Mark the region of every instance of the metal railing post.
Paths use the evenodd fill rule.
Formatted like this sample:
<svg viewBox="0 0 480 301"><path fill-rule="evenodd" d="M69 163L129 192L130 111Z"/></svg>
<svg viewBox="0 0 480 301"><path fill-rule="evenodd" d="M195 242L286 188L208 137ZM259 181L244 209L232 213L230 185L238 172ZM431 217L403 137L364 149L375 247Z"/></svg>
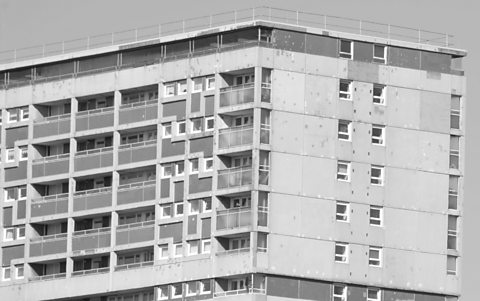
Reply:
<svg viewBox="0 0 480 301"><path fill-rule="evenodd" d="M362 20L359 20L359 32L361 36L362 33Z"/></svg>
<svg viewBox="0 0 480 301"><path fill-rule="evenodd" d="M161 37L161 24L159 24L158 27L158 32L159 32L158 36Z"/></svg>
<svg viewBox="0 0 480 301"><path fill-rule="evenodd" d="M46 56L45 55L45 44L43 44L42 47L42 57Z"/></svg>
<svg viewBox="0 0 480 301"><path fill-rule="evenodd" d="M210 15L209 18L209 28L213 27L212 26L212 15Z"/></svg>
<svg viewBox="0 0 480 301"><path fill-rule="evenodd" d="M185 30L185 20L182 20L182 31L184 34Z"/></svg>
<svg viewBox="0 0 480 301"><path fill-rule="evenodd" d="M422 30L418 29L418 43L421 43L421 31Z"/></svg>
<svg viewBox="0 0 480 301"><path fill-rule="evenodd" d="M111 36L112 46L114 43L114 32L112 32Z"/></svg>
<svg viewBox="0 0 480 301"><path fill-rule="evenodd" d="M296 23L298 26L299 22L299 12L297 9L296 14Z"/></svg>
<svg viewBox="0 0 480 301"><path fill-rule="evenodd" d="M65 41L62 41L62 54L66 53L65 52Z"/></svg>
<svg viewBox="0 0 480 301"><path fill-rule="evenodd" d="M391 30L391 26L389 23L387 26L387 38L390 39Z"/></svg>
<svg viewBox="0 0 480 301"><path fill-rule="evenodd" d="M138 28L136 28L135 31L135 41L138 41Z"/></svg>
<svg viewBox="0 0 480 301"><path fill-rule="evenodd" d="M449 39L448 34L447 32L445 38L446 36L446 45L444 45L448 47L449 45Z"/></svg>
<svg viewBox="0 0 480 301"><path fill-rule="evenodd" d="M324 15L324 29L327 29L327 15Z"/></svg>
<svg viewBox="0 0 480 301"><path fill-rule="evenodd" d="M87 49L89 49L90 41L90 36L88 36L87 39Z"/></svg>

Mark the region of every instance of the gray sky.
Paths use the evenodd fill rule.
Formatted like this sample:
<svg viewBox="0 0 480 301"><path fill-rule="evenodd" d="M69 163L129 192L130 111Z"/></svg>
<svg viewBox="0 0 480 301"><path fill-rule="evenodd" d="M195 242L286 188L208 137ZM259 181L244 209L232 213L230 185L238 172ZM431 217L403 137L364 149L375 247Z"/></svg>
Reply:
<svg viewBox="0 0 480 301"><path fill-rule="evenodd" d="M127 1L123 0L84 0L80 1L64 0L0 0L0 51L77 38L173 21L220 12L265 5L281 8L353 18L448 33L455 35L455 47L465 49L470 53L464 61L468 90L466 170L463 234L463 301L478 301L477 286L480 263L477 249L480 245L478 234L480 219L477 215L480 211L479 179L474 170L480 170L480 160L474 156L480 153L480 133L473 129L479 129L480 119L475 115L480 112L479 93L474 87L480 83L480 40L477 35L480 25L478 14L480 4L475 0L349 0L274 0L255 0L231 1L225 0L192 0L186 1L144 0Z"/></svg>

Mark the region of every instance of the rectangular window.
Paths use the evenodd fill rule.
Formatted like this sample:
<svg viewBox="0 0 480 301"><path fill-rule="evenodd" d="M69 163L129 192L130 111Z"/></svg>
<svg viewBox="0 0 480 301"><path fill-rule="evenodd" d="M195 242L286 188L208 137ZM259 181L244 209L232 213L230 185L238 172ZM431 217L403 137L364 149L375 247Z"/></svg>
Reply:
<svg viewBox="0 0 480 301"><path fill-rule="evenodd" d="M16 108L12 108L14 109L8 109L7 112L7 119L9 123L17 122L18 120L18 109Z"/></svg>
<svg viewBox="0 0 480 301"><path fill-rule="evenodd" d="M186 296L195 296L197 293L197 282L195 281L191 281L193 282L188 282L186 285Z"/></svg>
<svg viewBox="0 0 480 301"><path fill-rule="evenodd" d="M11 187L9 188L5 188L5 201L8 202L15 201L17 199L17 195L18 189L17 187Z"/></svg>
<svg viewBox="0 0 480 301"><path fill-rule="evenodd" d="M199 241L197 240L187 241L188 247L188 255L195 255L199 254Z"/></svg>
<svg viewBox="0 0 480 301"><path fill-rule="evenodd" d="M376 185L383 186L384 184L384 168L385 167L372 165L371 168L371 183L372 185Z"/></svg>
<svg viewBox="0 0 480 301"><path fill-rule="evenodd" d="M160 207L161 213L160 218L171 218L172 214L172 204L162 204Z"/></svg>
<svg viewBox="0 0 480 301"><path fill-rule="evenodd" d="M352 81L344 80L340 80L339 85L339 98L345 100L352 100Z"/></svg>
<svg viewBox="0 0 480 301"><path fill-rule="evenodd" d="M9 267L3 267L2 270L2 281L9 281L11 278L11 268Z"/></svg>
<svg viewBox="0 0 480 301"><path fill-rule="evenodd" d="M369 247L369 265L372 266L377 267L381 267L382 265L382 248L378 247L371 247L373 246Z"/></svg>
<svg viewBox="0 0 480 301"><path fill-rule="evenodd" d="M199 172L198 159L192 159L188 162L190 162L190 174L195 174Z"/></svg>
<svg viewBox="0 0 480 301"><path fill-rule="evenodd" d="M163 138L170 138L172 135L172 128L171 123L164 123L166 124L162 124L163 134Z"/></svg>
<svg viewBox="0 0 480 301"><path fill-rule="evenodd" d="M344 243L335 243L335 262L348 263L348 258L349 248L348 244Z"/></svg>
<svg viewBox="0 0 480 301"><path fill-rule="evenodd" d="M204 158L204 170L205 172L212 171L213 169L213 158Z"/></svg>
<svg viewBox="0 0 480 301"><path fill-rule="evenodd" d="M202 251L201 249L202 254L210 254L211 250L211 240L209 239L205 239L203 240L202 241Z"/></svg>
<svg viewBox="0 0 480 301"><path fill-rule="evenodd" d="M367 291L367 301L381 301L381 291L380 289L368 288Z"/></svg>
<svg viewBox="0 0 480 301"><path fill-rule="evenodd" d="M193 78L192 81L192 93L197 92L201 92L202 90L202 78L200 77L198 78Z"/></svg>
<svg viewBox="0 0 480 301"><path fill-rule="evenodd" d="M178 243L173 245L174 249L174 257L182 257L183 255L183 248L182 243Z"/></svg>
<svg viewBox="0 0 480 301"><path fill-rule="evenodd" d="M375 206L371 205L373 206L370 206L370 215L369 219L370 225L375 226L383 226L383 207Z"/></svg>
<svg viewBox="0 0 480 301"><path fill-rule="evenodd" d="M7 149L6 154L6 161L7 163L12 162L16 161L15 160L15 149L11 148L12 149Z"/></svg>
<svg viewBox="0 0 480 301"><path fill-rule="evenodd" d="M458 225L458 216L452 215L448 215L448 232L447 245L447 249L454 250L458 249L457 248Z"/></svg>
<svg viewBox="0 0 480 301"><path fill-rule="evenodd" d="M23 279L24 277L24 264L17 264L19 265L15 265L16 275L16 279Z"/></svg>
<svg viewBox="0 0 480 301"><path fill-rule="evenodd" d="M159 253L160 259L167 259L169 257L169 253L168 244L162 244L164 245L160 245L159 248L160 248Z"/></svg>
<svg viewBox="0 0 480 301"><path fill-rule="evenodd" d="M174 213L175 217L183 216L183 203L179 202L180 203L175 203L174 206Z"/></svg>
<svg viewBox="0 0 480 301"><path fill-rule="evenodd" d="M25 121L29 119L29 107L27 106L25 107L21 107L19 110L20 117L20 121Z"/></svg>
<svg viewBox="0 0 480 301"><path fill-rule="evenodd" d="M386 87L383 85L374 84L373 87L373 103L376 104L381 105L385 105L386 101L385 102L386 96Z"/></svg>
<svg viewBox="0 0 480 301"><path fill-rule="evenodd" d="M372 125L372 130L371 135L372 133L371 139L371 143L377 145L385 145L385 127L380 125Z"/></svg>
<svg viewBox="0 0 480 301"><path fill-rule="evenodd" d="M349 211L350 204L346 202L343 202L337 201L336 206L336 220L338 221L345 222L349 222Z"/></svg>
<svg viewBox="0 0 480 301"><path fill-rule="evenodd" d="M449 198L448 209L457 210L458 197L459 177L457 176L450 175L449 178Z"/></svg>
<svg viewBox="0 0 480 301"><path fill-rule="evenodd" d="M351 164L350 162L342 161L338 161L337 166L337 180L344 181L350 181L351 168Z"/></svg>
<svg viewBox="0 0 480 301"><path fill-rule="evenodd" d="M353 42L348 40L340 40L340 49L339 56L342 58L353 59Z"/></svg>
<svg viewBox="0 0 480 301"><path fill-rule="evenodd" d="M178 284L173 284L171 287L171 291L172 293L171 298L181 298L183 294L183 284L181 283L176 283Z"/></svg>
<svg viewBox="0 0 480 301"><path fill-rule="evenodd" d="M189 214L192 215L199 214L200 212L200 199L196 199L198 200L190 200L189 203Z"/></svg>
<svg viewBox="0 0 480 301"><path fill-rule="evenodd" d="M172 175L173 170L172 169L172 164L170 163L166 163L168 164L162 165L162 178L170 178Z"/></svg>
<svg viewBox="0 0 480 301"><path fill-rule="evenodd" d="M161 286L157 288L157 300L167 300L168 298L168 286Z"/></svg>
<svg viewBox="0 0 480 301"><path fill-rule="evenodd" d="M17 239L25 239L25 226L21 226L16 228L17 232Z"/></svg>
<svg viewBox="0 0 480 301"><path fill-rule="evenodd" d="M351 139L352 126L352 122L351 121L343 120L339 120L338 123L338 139L343 140L350 141Z"/></svg>
<svg viewBox="0 0 480 301"><path fill-rule="evenodd" d="M165 94L166 98L168 96L174 96L175 94L175 84L173 83L167 83L169 84L165 84Z"/></svg>
<svg viewBox="0 0 480 301"><path fill-rule="evenodd" d="M450 275L456 275L457 273L457 257L455 256L447 255L447 274Z"/></svg>
<svg viewBox="0 0 480 301"><path fill-rule="evenodd" d="M346 301L347 299L347 290L346 286L342 285L334 285L333 288L333 301Z"/></svg>
<svg viewBox="0 0 480 301"><path fill-rule="evenodd" d="M215 89L215 76L210 76L212 77L207 77L206 80L206 88L207 90L211 90Z"/></svg>
<svg viewBox="0 0 480 301"><path fill-rule="evenodd" d="M202 200L202 212L211 212L212 208L212 203L211 198L206 198Z"/></svg>
<svg viewBox="0 0 480 301"><path fill-rule="evenodd" d="M455 169L459 169L459 151L460 137L458 136L451 135L450 138L450 168Z"/></svg>
<svg viewBox="0 0 480 301"><path fill-rule="evenodd" d="M373 46L373 61L379 63L386 64L387 53L387 49L385 45L381 45L375 44Z"/></svg>
<svg viewBox="0 0 480 301"><path fill-rule="evenodd" d="M179 121L181 122L177 122L177 135L184 135L186 132L186 122L184 121Z"/></svg>
<svg viewBox="0 0 480 301"><path fill-rule="evenodd" d="M191 133L200 133L202 130L202 118L191 119Z"/></svg>
<svg viewBox="0 0 480 301"><path fill-rule="evenodd" d="M184 174L184 162L182 161L180 161L175 163L175 176L183 176Z"/></svg>
<svg viewBox="0 0 480 301"><path fill-rule="evenodd" d="M19 149L19 161L23 161L28 160L28 146L20 146Z"/></svg>
<svg viewBox="0 0 480 301"><path fill-rule="evenodd" d="M15 238L15 228L4 228L3 242L4 241L13 241Z"/></svg>
<svg viewBox="0 0 480 301"><path fill-rule="evenodd" d="M452 95L451 98L451 102L450 121L450 128L453 129L460 129L460 115L461 111L460 100L461 100L460 96L456 95Z"/></svg>
<svg viewBox="0 0 480 301"><path fill-rule="evenodd" d="M187 82L186 80L182 80L178 82L178 95L186 94L187 92Z"/></svg>
<svg viewBox="0 0 480 301"><path fill-rule="evenodd" d="M200 294L207 294L211 293L211 283L210 279L206 279L204 280L200 280Z"/></svg>
<svg viewBox="0 0 480 301"><path fill-rule="evenodd" d="M19 186L18 189L18 198L19 200L23 200L26 199L27 195L27 187L25 186Z"/></svg>
<svg viewBox="0 0 480 301"><path fill-rule="evenodd" d="M206 117L205 120L205 131L213 131L214 129L214 117Z"/></svg>

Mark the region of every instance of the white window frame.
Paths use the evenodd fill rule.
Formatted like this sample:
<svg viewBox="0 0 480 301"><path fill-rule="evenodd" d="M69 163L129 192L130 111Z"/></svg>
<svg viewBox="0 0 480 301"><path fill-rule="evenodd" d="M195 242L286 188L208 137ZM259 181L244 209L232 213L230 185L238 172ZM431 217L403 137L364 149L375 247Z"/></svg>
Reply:
<svg viewBox="0 0 480 301"><path fill-rule="evenodd" d="M204 158L203 161L204 165L203 163L203 168L204 172L208 172L213 171L213 161L213 157L208 157L210 158ZM210 162L212 163L212 164L211 168L207 168L207 163Z"/></svg>
<svg viewBox="0 0 480 301"><path fill-rule="evenodd" d="M199 280L200 286L200 294L210 294L212 291L212 287L211 280L209 279ZM209 290L205 290L205 282L209 282L210 283L209 285L210 289Z"/></svg>
<svg viewBox="0 0 480 301"><path fill-rule="evenodd" d="M386 105L386 86L384 85L375 84L373 85L372 96L372 100L373 104L378 105ZM380 96L375 95L375 90L381 89L381 93Z"/></svg>
<svg viewBox="0 0 480 301"><path fill-rule="evenodd" d="M204 239L202 240L201 241L201 253L204 254L210 254L211 252L211 239ZM208 245L209 246L209 250L207 251L205 251L205 245Z"/></svg>
<svg viewBox="0 0 480 301"><path fill-rule="evenodd" d="M350 203L341 201L337 201L336 204L336 221L341 222L349 223L350 221ZM338 211L339 206L344 206L345 208L345 213L342 213Z"/></svg>
<svg viewBox="0 0 480 301"><path fill-rule="evenodd" d="M2 267L2 281L10 281L12 276L12 274L11 267L7 266L9 267ZM8 271L9 273L9 277L6 277L6 272Z"/></svg>
<svg viewBox="0 0 480 301"><path fill-rule="evenodd" d="M13 148L9 148L11 149L7 149L5 153L6 153L6 158L5 162L8 163L15 162L15 149ZM13 157L12 159L9 159L9 158L12 153Z"/></svg>
<svg viewBox="0 0 480 301"><path fill-rule="evenodd" d="M349 261L349 244L345 243L336 242L335 244L334 255L335 253L334 260L334 261L338 263L343 263L347 264ZM337 253L337 247L345 248L344 249L343 255L342 253Z"/></svg>
<svg viewBox="0 0 480 301"><path fill-rule="evenodd" d="M371 143L375 145L385 146L385 127L381 125L372 125L371 138ZM374 136L374 130L380 130L381 133L380 136Z"/></svg>
<svg viewBox="0 0 480 301"><path fill-rule="evenodd" d="M385 180L385 169L383 166L375 165L371 165L371 185L380 186L384 186ZM380 173L380 175L379 176L375 176L373 175L374 171L379 171Z"/></svg>
<svg viewBox="0 0 480 301"><path fill-rule="evenodd" d="M353 97L352 96L352 91L353 81L349 80L341 79L339 81L339 99L348 101L352 101ZM348 86L348 87L347 91L343 91L341 90L342 84L347 84Z"/></svg>
<svg viewBox="0 0 480 301"><path fill-rule="evenodd" d="M214 90L215 88L215 77L214 75L212 76L206 77L206 90Z"/></svg>
<svg viewBox="0 0 480 301"><path fill-rule="evenodd" d="M197 282L196 281L186 282L186 294L185 294L187 297L194 296L198 294L197 286ZM194 292L192 293L189 292L192 286L194 286Z"/></svg>
<svg viewBox="0 0 480 301"><path fill-rule="evenodd" d="M178 136L182 136L186 134L186 121L180 121L176 123L176 135ZM181 126L183 126L184 130L182 133L180 130Z"/></svg>
<svg viewBox="0 0 480 301"><path fill-rule="evenodd" d="M372 205L370 206L369 215L369 224L372 226L382 227L383 225L383 217L384 211L383 213L384 208L380 206L376 206ZM379 217L372 217L372 211L375 211L373 210L378 210L379 214Z"/></svg>
<svg viewBox="0 0 480 301"><path fill-rule="evenodd" d="M190 200L188 201L189 205L189 215L195 215L200 213L201 207L201 203L202 199L193 199L195 200ZM195 208L191 205L193 204L196 203L197 205L197 210L194 211L193 208Z"/></svg>
<svg viewBox="0 0 480 301"><path fill-rule="evenodd" d="M209 117L205 117L205 131L213 131L215 127L215 117L213 116ZM208 125L209 121L213 121L213 127L209 127Z"/></svg>
<svg viewBox="0 0 480 301"><path fill-rule="evenodd" d="M183 283L176 283L171 285L171 299L175 299L184 297L183 296ZM180 285L181 289L180 294L176 294L178 293L176 287L176 286Z"/></svg>
<svg viewBox="0 0 480 301"><path fill-rule="evenodd" d="M333 301L347 301L347 287L344 285L340 285L334 284L332 288ZM341 288L342 289L342 293L340 295L335 293L335 289L337 288Z"/></svg>
<svg viewBox="0 0 480 301"><path fill-rule="evenodd" d="M182 257L183 257L183 247L182 243L176 243L178 244L173 244L173 257L177 258ZM177 250L180 250L181 251L180 254L177 254Z"/></svg>
<svg viewBox="0 0 480 301"><path fill-rule="evenodd" d="M17 149L19 150L18 155L19 161L24 161L28 160L28 146L21 146Z"/></svg>
<svg viewBox="0 0 480 301"><path fill-rule="evenodd" d="M3 241L5 242L9 241L13 241L15 240L15 236L16 232L14 227L5 227L3 230ZM7 233L12 233L12 237L10 238L8 238Z"/></svg>
<svg viewBox="0 0 480 301"><path fill-rule="evenodd" d="M174 96L175 94L175 83L167 83L169 84L165 84L164 89L164 93L165 97ZM168 93L168 90L169 92L172 87L173 89L173 93L171 94Z"/></svg>
<svg viewBox="0 0 480 301"><path fill-rule="evenodd" d="M15 265L15 278L18 279L24 279L24 264L19 264ZM19 276L19 271L21 267L22 272L23 271L21 276Z"/></svg>
<svg viewBox="0 0 480 301"><path fill-rule="evenodd" d="M19 110L16 108L12 108L14 109L7 109L7 123L14 123L19 121ZM11 118L14 117L14 119Z"/></svg>
<svg viewBox="0 0 480 301"><path fill-rule="evenodd" d="M169 296L168 291L168 285L164 285L164 286L157 287L157 300L168 300Z"/></svg>
<svg viewBox="0 0 480 301"><path fill-rule="evenodd" d="M203 78L201 77L195 77L197 78L193 78L191 79L192 87L191 85L192 91L191 91L192 93L201 92L203 89ZM199 89L195 89L197 79L198 80L200 80L200 87Z"/></svg>
<svg viewBox="0 0 480 301"><path fill-rule="evenodd" d="M188 92L188 88L187 81L185 78L185 80L181 80L177 82L177 95L183 95L187 93ZM183 86L185 89L185 91L182 91Z"/></svg>
<svg viewBox="0 0 480 301"><path fill-rule="evenodd" d="M174 211L174 217L180 217L184 215L184 209L183 202L176 202L178 203L173 203ZM182 207L182 213L179 213L179 209L177 208Z"/></svg>
<svg viewBox="0 0 480 301"><path fill-rule="evenodd" d="M171 178L173 175L173 171L172 164L170 163L166 163L166 164L161 166L162 170L162 178ZM170 170L170 173L168 174L166 174L167 169L168 170Z"/></svg>
<svg viewBox="0 0 480 301"><path fill-rule="evenodd" d="M374 44L373 45L373 61L379 63L386 64L387 53L387 49L386 45ZM375 48L377 47L383 47L383 57L379 57L375 56Z"/></svg>
<svg viewBox="0 0 480 301"><path fill-rule="evenodd" d="M167 244L163 244L159 246L159 259L161 260L170 258L169 257L169 245ZM166 256L162 256L163 250L166 250L166 254L168 254Z"/></svg>
<svg viewBox="0 0 480 301"><path fill-rule="evenodd" d="M200 245L199 240L189 240L191 241L187 241L188 250L188 256L191 256L200 254ZM194 245L195 243L196 245L196 252L192 252L192 248Z"/></svg>
<svg viewBox="0 0 480 301"><path fill-rule="evenodd" d="M27 106L19 108L19 120L21 121L25 121L29 120L29 108L30 107ZM25 116L26 114L26 118Z"/></svg>
<svg viewBox="0 0 480 301"><path fill-rule="evenodd" d="M166 124L162 124L162 138L168 138L172 137L172 124L170 123L164 123ZM169 129L169 131L166 130Z"/></svg>
<svg viewBox="0 0 480 301"><path fill-rule="evenodd" d="M367 301L381 301L381 291L380 289L372 288L367 288ZM369 297L371 291L372 292L375 294L375 297Z"/></svg>
<svg viewBox="0 0 480 301"><path fill-rule="evenodd" d="M199 172L199 160L198 158L194 158L189 160L190 170L189 168L190 174L198 174ZM194 162L196 162L196 170L194 167Z"/></svg>
<svg viewBox="0 0 480 301"><path fill-rule="evenodd" d="M4 188L4 201L7 202L12 202L18 200L14 197L15 198L9 198L9 191L13 191L14 196L15 194L16 189L18 194L18 187L7 187L9 188Z"/></svg>
<svg viewBox="0 0 480 301"><path fill-rule="evenodd" d="M26 232L25 226L20 226L22 227L17 227L16 230L16 238L17 240L21 240L25 239L26 235L25 230ZM21 235L21 231L23 228L23 235Z"/></svg>
<svg viewBox="0 0 480 301"><path fill-rule="evenodd" d="M191 124L190 131L191 134L200 133L202 132L203 125L202 124L202 118L194 118L190 120L190 126ZM200 126L196 131L195 126L195 122L198 121L200 122Z"/></svg>
<svg viewBox="0 0 480 301"><path fill-rule="evenodd" d="M352 122L348 120L338 120L338 139L341 140L347 141L351 141L352 133ZM347 132L345 132L341 131L341 125L346 125L347 127Z"/></svg>
<svg viewBox="0 0 480 301"><path fill-rule="evenodd" d="M460 95L453 94L451 95L450 110L450 127L451 129L460 130L462 127L461 112L462 108L461 107L462 103L462 99ZM458 122L458 126L454 126L454 124L457 124ZM458 120L456 121L454 123L454 120ZM458 99L458 104L457 102Z"/></svg>
<svg viewBox="0 0 480 301"><path fill-rule="evenodd" d="M383 248L379 247L370 246L369 249L369 266L374 267L382 267ZM378 252L378 258L372 257L372 252Z"/></svg>
<svg viewBox="0 0 480 301"><path fill-rule="evenodd" d="M203 198L205 199L201 199L202 205L202 213L209 212L213 211L212 210L212 202L211 198ZM207 204L210 203L210 209L207 209Z"/></svg>
<svg viewBox="0 0 480 301"><path fill-rule="evenodd" d="M447 275L457 275L458 271L458 257L456 256L451 255L447 255ZM449 259L453 259L455 266L455 270L449 269Z"/></svg>
<svg viewBox="0 0 480 301"><path fill-rule="evenodd" d="M169 204L162 204L160 207L160 219L164 219L171 218L172 216L172 212L173 208L171 203ZM166 210L164 209L168 207L170 208L170 215L165 215Z"/></svg>
<svg viewBox="0 0 480 301"><path fill-rule="evenodd" d="M350 182L351 178L351 162L345 161L338 161L337 164L337 172L336 177L338 181ZM341 173L339 170L340 165L346 165L347 169L346 173Z"/></svg>
<svg viewBox="0 0 480 301"><path fill-rule="evenodd" d="M340 58L344 58L352 60L353 59L354 51L354 45L353 41L350 40L340 39L339 48L339 56ZM344 43L345 42L350 44L350 52L343 52L342 49L342 43Z"/></svg>
<svg viewBox="0 0 480 301"><path fill-rule="evenodd" d="M185 173L185 165L184 161L177 161L179 162L175 162L175 176L183 176ZM181 170L180 166L184 166L183 167Z"/></svg>
<svg viewBox="0 0 480 301"><path fill-rule="evenodd" d="M20 200L26 200L27 198L27 188L24 184L23 186L18 186L17 189L18 189L17 194L17 199ZM25 196L22 196L22 191L25 191Z"/></svg>

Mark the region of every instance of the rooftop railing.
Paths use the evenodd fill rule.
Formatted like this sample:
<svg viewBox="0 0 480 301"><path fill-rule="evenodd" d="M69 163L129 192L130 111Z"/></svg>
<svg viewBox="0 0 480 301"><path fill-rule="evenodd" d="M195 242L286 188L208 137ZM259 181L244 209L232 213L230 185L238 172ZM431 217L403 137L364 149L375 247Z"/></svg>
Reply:
<svg viewBox="0 0 480 301"><path fill-rule="evenodd" d="M39 281L50 280L66 278L66 273L59 273L55 274L52 274L40 276L34 276L29 278L29 281Z"/></svg>
<svg viewBox="0 0 480 301"><path fill-rule="evenodd" d="M407 27L335 16L262 6L252 8L237 10L149 26L70 40L4 51L0 52L0 63L6 63L79 51L152 39L198 30L204 30L222 26L260 20L306 27L312 27L332 31L344 32L396 40L405 41L422 44L429 44L449 47L453 46L452 41L453 36L448 34Z"/></svg>
<svg viewBox="0 0 480 301"><path fill-rule="evenodd" d="M84 270L76 271L72 272L72 277L80 276L84 276L92 274L107 273L111 270L110 269L109 267L102 267L104 268L100 268Z"/></svg>

